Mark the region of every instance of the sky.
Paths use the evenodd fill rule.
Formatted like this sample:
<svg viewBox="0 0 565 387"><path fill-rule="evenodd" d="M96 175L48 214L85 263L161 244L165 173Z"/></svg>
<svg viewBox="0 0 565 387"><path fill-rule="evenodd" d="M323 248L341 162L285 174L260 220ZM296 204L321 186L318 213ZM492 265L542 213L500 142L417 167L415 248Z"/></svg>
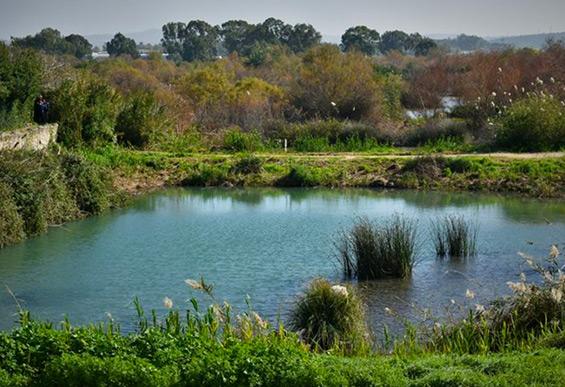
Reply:
<svg viewBox="0 0 565 387"><path fill-rule="evenodd" d="M35 33L47 26L59 29L63 34L78 33L83 35L134 32L160 28L165 22L201 19L215 25L231 19L242 19L252 22L258 22L272 16L289 23L308 22L326 36L339 36L349 27L356 25L366 25L380 32L396 29L425 34L455 34L464 33L485 36L498 36L565 31L565 0L284 0L127 0L0 0L0 39L7 39L11 36L22 36Z"/></svg>

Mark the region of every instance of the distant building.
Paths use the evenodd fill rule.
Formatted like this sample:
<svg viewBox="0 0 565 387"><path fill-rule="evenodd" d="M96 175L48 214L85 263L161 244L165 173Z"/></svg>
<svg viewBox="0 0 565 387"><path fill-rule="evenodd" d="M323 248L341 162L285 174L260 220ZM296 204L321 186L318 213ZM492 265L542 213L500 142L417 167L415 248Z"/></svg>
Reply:
<svg viewBox="0 0 565 387"><path fill-rule="evenodd" d="M97 60L101 60L110 58L110 55L106 52L108 51L100 51L96 52L92 52L92 59ZM145 59L149 57L152 52L157 52L159 51L151 50L139 50L139 53L140 57ZM161 54L164 59L168 59L169 55L166 53L161 53Z"/></svg>
<svg viewBox="0 0 565 387"><path fill-rule="evenodd" d="M109 54L105 51L100 51L98 52L93 52L92 54L92 58L95 59L104 59L109 58Z"/></svg>

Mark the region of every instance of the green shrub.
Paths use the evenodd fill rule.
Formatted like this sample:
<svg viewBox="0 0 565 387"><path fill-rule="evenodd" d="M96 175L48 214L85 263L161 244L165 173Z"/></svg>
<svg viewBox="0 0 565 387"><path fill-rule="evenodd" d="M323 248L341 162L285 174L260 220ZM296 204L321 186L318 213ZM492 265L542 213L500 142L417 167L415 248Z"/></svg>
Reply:
<svg viewBox="0 0 565 387"><path fill-rule="evenodd" d="M0 107L0 131L5 130L23 128L32 121L32 117L31 113L32 109L31 99L29 102L23 103L16 101L12 104L10 108L4 107Z"/></svg>
<svg viewBox="0 0 565 387"><path fill-rule="evenodd" d="M541 339L540 342L540 347L555 348L565 350L565 331L560 331L562 332L555 333Z"/></svg>
<svg viewBox="0 0 565 387"><path fill-rule="evenodd" d="M34 99L38 96L41 86L43 71L43 64L40 56L36 51L32 50L6 46L4 43L0 42L0 130L5 129L11 129L22 126L32 121L33 104Z"/></svg>
<svg viewBox="0 0 565 387"><path fill-rule="evenodd" d="M11 188L4 182L0 181L0 248L12 244L19 242L25 238L24 223L19 213L16 204L13 199L13 194Z"/></svg>
<svg viewBox="0 0 565 387"><path fill-rule="evenodd" d="M333 285L326 280L317 279L310 284L304 295L299 298L291 311L290 322L291 329L298 332L304 341L309 344L315 350L327 351L333 349L350 354L367 352L370 347L370 338L365 318L365 313L361 301L351 288L338 285Z"/></svg>
<svg viewBox="0 0 565 387"><path fill-rule="evenodd" d="M451 172L456 173L464 173L472 171L474 166L472 161L467 158L463 158L459 157L460 158L448 158L445 162L446 166Z"/></svg>
<svg viewBox="0 0 565 387"><path fill-rule="evenodd" d="M146 92L140 92L129 96L126 101L124 109L120 112L117 118L115 130L117 134L119 142L128 145L143 148L152 143L158 143L164 135L169 124L164 111L164 106L160 105L153 94Z"/></svg>
<svg viewBox="0 0 565 387"><path fill-rule="evenodd" d="M514 103L507 109L498 123L498 128L496 134L496 142L501 146L510 149L520 151L535 151L558 150L565 145L565 108L558 99L542 96L533 96Z"/></svg>
<svg viewBox="0 0 565 387"><path fill-rule="evenodd" d="M304 136L300 136L294 141L293 146L294 150L298 152L324 152L330 150L330 145L328 137L318 137Z"/></svg>
<svg viewBox="0 0 565 387"><path fill-rule="evenodd" d="M263 163L262 159L254 155L248 155L242 157L238 159L235 165L233 166L232 171L236 173L247 174L254 174L262 172L263 166L262 168Z"/></svg>
<svg viewBox="0 0 565 387"><path fill-rule="evenodd" d="M111 204L110 193L112 191L111 182L107 173L97 166L80 155L69 153L63 156L61 160L62 167L66 177L67 184L76 204L80 210L89 214L98 214L109 208Z"/></svg>
<svg viewBox="0 0 565 387"><path fill-rule="evenodd" d="M383 148L378 144L377 140L370 138L361 138L355 133L351 135L344 133L338 137L337 140L332 143L328 137L321 137L301 136L296 139L293 144L294 150L298 152L360 152L374 150L379 150Z"/></svg>
<svg viewBox="0 0 565 387"><path fill-rule="evenodd" d="M192 170L189 174L187 178L182 181L182 185L189 186L217 186L227 182L228 180L228 170L222 166L219 166L202 163L198 163Z"/></svg>
<svg viewBox="0 0 565 387"><path fill-rule="evenodd" d="M15 374L11 374L4 370L0 369L0 387L22 387L30 385L29 379L21 375Z"/></svg>
<svg viewBox="0 0 565 387"><path fill-rule="evenodd" d="M60 224L76 217L78 210L69 192L57 157L50 153L45 154L22 152L3 152L0 158L0 179L11 188L13 200L24 223L24 229L27 236L36 235L46 231L49 224Z"/></svg>
<svg viewBox="0 0 565 387"><path fill-rule="evenodd" d="M164 132L156 139L158 142L149 144L150 148L161 151L177 153L178 154L184 154L188 152L195 152L205 149L203 142L202 134L192 127L181 133L177 133L171 129Z"/></svg>
<svg viewBox="0 0 565 387"><path fill-rule="evenodd" d="M414 261L415 238L416 234L413 222L403 219L399 216L394 216L389 220L385 221L382 226L378 226L365 218L359 218L350 231L344 231L336 243L336 247L338 251L338 259L341 265L344 278L357 278L361 280L372 280L387 277L405 278L411 274Z"/></svg>
<svg viewBox="0 0 565 387"><path fill-rule="evenodd" d="M77 80L67 80L51 95L51 119L59 123L58 141L69 147L104 145L115 140L114 130L121 103L121 99L115 90L107 83L85 73Z"/></svg>
<svg viewBox="0 0 565 387"><path fill-rule="evenodd" d="M276 183L277 186L290 187L312 187L321 185L325 179L324 173L325 172L319 169L298 164L296 165L291 165L288 174L279 179Z"/></svg>
<svg viewBox="0 0 565 387"><path fill-rule="evenodd" d="M237 152L252 152L256 151L261 150L263 146L261 138L257 133L250 133L241 131L239 128L234 128L229 130L224 134L223 143L223 147L225 150Z"/></svg>
<svg viewBox="0 0 565 387"><path fill-rule="evenodd" d="M465 143L463 138L451 137L443 138L445 137L441 137L433 140L428 140L421 148L424 152L431 153L454 152L465 152L471 150L472 146Z"/></svg>
<svg viewBox="0 0 565 387"><path fill-rule="evenodd" d="M442 145L445 147L449 145L446 150L450 150L455 144L459 146L463 143L463 139L468 135L468 129L465 121L458 119L429 119L417 124L405 133L404 138L401 142L405 145L410 146L426 146L432 150L434 146ZM450 139L448 143L445 139Z"/></svg>
<svg viewBox="0 0 565 387"><path fill-rule="evenodd" d="M383 97L383 106L382 110L384 115L389 119L398 120L403 120L404 110L401 102L401 98L405 87L405 82L400 74L388 73L390 74L382 75L378 78L381 84Z"/></svg>
<svg viewBox="0 0 565 387"><path fill-rule="evenodd" d="M280 139L288 139L290 147L299 152L344 151L360 151L369 150L378 146L379 142L387 143L387 139L382 135L378 129L372 126L357 122L347 120L341 121L334 119L328 119L324 120L313 120L302 123L292 124L284 123L276 125L267 130L269 137Z"/></svg>
<svg viewBox="0 0 565 387"><path fill-rule="evenodd" d="M89 355L65 354L54 359L49 363L41 377L41 384L47 386L74 386L78 387L89 386L153 386L158 387L175 385L178 381L178 376L174 367L167 369L158 369L146 360L131 356L125 357L116 357L100 358Z"/></svg>
<svg viewBox="0 0 565 387"><path fill-rule="evenodd" d="M2 233L2 245L16 242L22 239L22 226L25 236L37 235L47 230L48 226L61 224L79 217L80 213L97 214L110 207L116 202L110 175L107 170L97 166L80 155L66 152L59 154L49 151L44 153L22 152L0 152L0 196L5 197L0 206L0 229L6 225L10 224L8 233Z"/></svg>

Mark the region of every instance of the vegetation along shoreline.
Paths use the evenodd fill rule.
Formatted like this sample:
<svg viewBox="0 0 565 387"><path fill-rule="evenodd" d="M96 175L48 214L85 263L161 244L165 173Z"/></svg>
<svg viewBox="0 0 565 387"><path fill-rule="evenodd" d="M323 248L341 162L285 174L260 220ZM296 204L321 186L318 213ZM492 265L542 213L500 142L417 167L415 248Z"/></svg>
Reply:
<svg viewBox="0 0 565 387"><path fill-rule="evenodd" d="M198 19L163 24L160 44L142 44L119 32L96 49L85 36L48 27L30 35L0 41L0 250L0 284L7 299L1 299L0 362L0 386L477 386L562 385L565 378L565 280L562 233L565 192L565 43L549 39L542 48L518 48L467 35L441 40L399 30L379 31L364 25L348 26L338 44L323 42L321 32L308 23L289 24L272 16L261 22L230 19L217 26ZM430 199L420 201L405 195L371 195L379 198L307 198L315 187L491 193L549 200L530 206L497 199L495 206ZM119 221L82 222L95 228L50 234L49 238L7 248L66 223L128 206L133 197L169 187L223 187L218 195L180 189L150 205L138 203ZM219 295L224 287L258 296L265 307L289 298L286 321L271 319L268 308L254 310L247 296L243 310L215 297L213 284L205 282L204 274L214 277ZM263 199L259 191L238 201L225 191L237 187L302 187L306 193ZM119 309L136 293L161 307L147 312L134 297L136 317L121 331ZM62 312L82 316L87 326L73 326L66 317L59 324L41 320L41 309L58 320ZM522 253L523 265L514 272L514 246L533 255L549 254L538 259ZM116 316L98 324L93 311L101 304ZM352 225L338 230L339 222L358 214ZM476 297L471 284L493 291ZM426 287L420 287L423 267L429 267ZM339 268L332 275L328 254ZM368 309L374 319L379 323L377 330L370 323ZM117 17L121 24L138 18ZM179 279L180 293L170 288ZM399 323L389 330L389 317Z"/></svg>
<svg viewBox="0 0 565 387"><path fill-rule="evenodd" d="M565 158L559 154L549 157L526 159L522 158L470 155L423 155L385 156L360 153L346 155L279 153L202 153L186 154L140 151L109 147L97 150L63 151L56 146L44 152L3 152L0 162L0 194L4 200L0 209L0 246L12 244L47 231L48 227L102 212L111 208L126 205L129 197L169 186L276 187L312 187L437 190L509 193L538 198L565 198Z"/></svg>

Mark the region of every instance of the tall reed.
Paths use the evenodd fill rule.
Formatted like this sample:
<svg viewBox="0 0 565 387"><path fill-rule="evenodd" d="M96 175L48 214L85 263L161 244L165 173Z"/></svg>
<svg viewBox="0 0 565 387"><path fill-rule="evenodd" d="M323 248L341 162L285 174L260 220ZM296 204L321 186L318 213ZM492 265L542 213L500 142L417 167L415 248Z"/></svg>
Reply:
<svg viewBox="0 0 565 387"><path fill-rule="evenodd" d="M414 262L416 231L414 222L395 215L382 225L376 225L364 217L358 219L351 230L343 232L335 245L338 251L337 257L341 265L344 277L349 279L356 278L360 280L371 280L388 277L404 278L410 275Z"/></svg>
<svg viewBox="0 0 565 387"><path fill-rule="evenodd" d="M478 232L478 228L476 224L466 219L462 216L454 215L449 215L437 221L432 226L432 238L434 242L436 253L438 257L463 258L476 255L476 241Z"/></svg>

